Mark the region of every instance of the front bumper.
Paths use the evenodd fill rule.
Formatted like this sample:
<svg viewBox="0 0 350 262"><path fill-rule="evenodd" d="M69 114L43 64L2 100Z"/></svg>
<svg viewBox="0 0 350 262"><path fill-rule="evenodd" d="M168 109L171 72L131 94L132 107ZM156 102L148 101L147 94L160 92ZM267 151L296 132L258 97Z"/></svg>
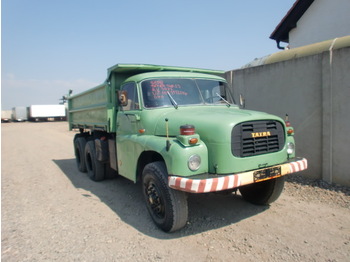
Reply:
<svg viewBox="0 0 350 262"><path fill-rule="evenodd" d="M174 189L191 193L203 193L214 192L237 188L241 186L272 179L283 176L289 174L298 172L307 169L307 159L303 158L302 159L298 159L278 165L267 168L259 169L246 172L218 177L202 179L194 179L175 176L168 176L168 186ZM271 176L264 176L263 178L257 179L256 174L263 172L266 170L274 170L277 169L281 171L277 173L274 172Z"/></svg>

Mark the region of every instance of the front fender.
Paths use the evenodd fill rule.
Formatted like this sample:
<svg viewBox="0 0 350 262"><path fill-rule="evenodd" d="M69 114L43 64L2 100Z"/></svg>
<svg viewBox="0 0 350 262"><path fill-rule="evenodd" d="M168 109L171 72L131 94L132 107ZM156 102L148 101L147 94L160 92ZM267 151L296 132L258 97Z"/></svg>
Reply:
<svg viewBox="0 0 350 262"><path fill-rule="evenodd" d="M185 177L204 173L208 173L208 152L207 147L203 141L199 141L196 145L190 146L185 146L180 143L176 138L169 138L170 144L169 150L167 150L167 138L158 136L144 136L144 149L147 151L153 151L157 152L162 156L165 161L169 175L183 176ZM188 160L190 156L195 154L199 155L201 159L201 164L199 169L195 171L190 170L188 166Z"/></svg>

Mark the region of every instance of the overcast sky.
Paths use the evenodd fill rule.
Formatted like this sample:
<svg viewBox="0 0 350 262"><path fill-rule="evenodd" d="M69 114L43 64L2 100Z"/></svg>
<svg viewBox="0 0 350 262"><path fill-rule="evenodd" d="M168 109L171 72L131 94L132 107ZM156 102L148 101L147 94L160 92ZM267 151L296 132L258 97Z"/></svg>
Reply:
<svg viewBox="0 0 350 262"><path fill-rule="evenodd" d="M295 0L248 0L244 1L232 0L218 0L214 1L200 0L178 0L174 1L158 0L138 1L100 0L2 0L2 64L1 95L2 111L17 106L27 106L39 104L58 104L60 98L72 89L75 94L99 84L105 80L108 68L118 63L141 63L193 67L226 70L236 69L255 59L278 51L275 41L268 39L271 33L292 6Z"/></svg>

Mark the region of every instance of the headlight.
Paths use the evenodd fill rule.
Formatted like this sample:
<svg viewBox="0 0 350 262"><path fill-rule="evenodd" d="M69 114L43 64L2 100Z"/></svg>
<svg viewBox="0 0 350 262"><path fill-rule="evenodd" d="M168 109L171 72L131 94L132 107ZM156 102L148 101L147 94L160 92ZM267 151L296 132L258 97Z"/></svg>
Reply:
<svg viewBox="0 0 350 262"><path fill-rule="evenodd" d="M287 153L289 154L293 154L295 150L295 146L294 143L290 142L287 144Z"/></svg>
<svg viewBox="0 0 350 262"><path fill-rule="evenodd" d="M195 154L195 155L190 156L188 160L188 166L190 170L195 171L199 169L201 163L201 159L200 156Z"/></svg>

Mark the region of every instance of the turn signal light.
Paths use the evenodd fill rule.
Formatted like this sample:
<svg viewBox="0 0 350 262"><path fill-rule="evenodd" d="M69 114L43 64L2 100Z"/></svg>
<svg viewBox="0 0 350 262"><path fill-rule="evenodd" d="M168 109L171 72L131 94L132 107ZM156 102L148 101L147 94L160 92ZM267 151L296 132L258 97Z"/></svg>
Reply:
<svg viewBox="0 0 350 262"><path fill-rule="evenodd" d="M193 144L191 145L196 144L197 144L198 140L197 138L192 138L190 139L189 140L189 144Z"/></svg>
<svg viewBox="0 0 350 262"><path fill-rule="evenodd" d="M294 130L292 129L288 129L287 132L288 135L292 135L294 132Z"/></svg>

